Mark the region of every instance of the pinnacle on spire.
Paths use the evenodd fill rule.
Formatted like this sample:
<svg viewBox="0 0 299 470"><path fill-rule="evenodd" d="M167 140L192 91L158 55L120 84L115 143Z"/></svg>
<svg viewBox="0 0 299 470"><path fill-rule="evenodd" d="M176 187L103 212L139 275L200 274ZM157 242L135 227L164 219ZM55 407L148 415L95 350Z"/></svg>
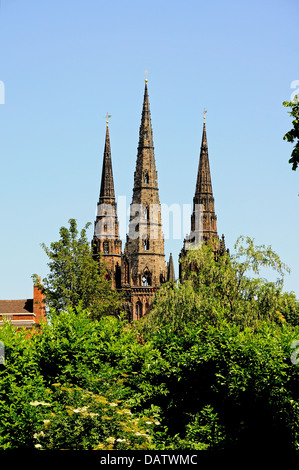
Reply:
<svg viewBox="0 0 299 470"><path fill-rule="evenodd" d="M158 190L157 175L154 151L153 136L151 121L151 117L147 81L145 81L144 97L143 102L141 121L139 132L139 139L137 155L136 168L134 176L134 186L133 193L138 193L140 189L150 190ZM158 203L158 199L152 202ZM134 202L140 202L134 200Z"/></svg>
<svg viewBox="0 0 299 470"><path fill-rule="evenodd" d="M218 239L217 230L217 219L214 207L214 200L212 186L210 169L208 151L206 128L206 124L204 121L203 125L203 129L198 170L195 193L193 200L193 212L191 218L191 233L193 234L196 243L203 241L205 242L213 238Z"/></svg>
<svg viewBox="0 0 299 470"><path fill-rule="evenodd" d="M210 168L209 162L208 149L206 130L206 125L204 121L203 125L202 144L201 142L200 158L199 162L195 194L200 194L204 193L213 194L212 187Z"/></svg>
<svg viewBox="0 0 299 470"><path fill-rule="evenodd" d="M153 147L152 129L151 122L151 118L149 100L148 91L147 78L145 81L145 85L143 105L141 121L139 136L139 146L143 146L146 142L151 147Z"/></svg>
<svg viewBox="0 0 299 470"><path fill-rule="evenodd" d="M169 261L167 265L167 281L170 282L175 282L175 273L174 269L172 253L170 253Z"/></svg>
<svg viewBox="0 0 299 470"><path fill-rule="evenodd" d="M104 203L106 199L115 199L114 185L112 165L111 154L110 139L108 122L107 120L106 133L105 144L103 160L102 173L101 185L100 192L100 200L103 200Z"/></svg>

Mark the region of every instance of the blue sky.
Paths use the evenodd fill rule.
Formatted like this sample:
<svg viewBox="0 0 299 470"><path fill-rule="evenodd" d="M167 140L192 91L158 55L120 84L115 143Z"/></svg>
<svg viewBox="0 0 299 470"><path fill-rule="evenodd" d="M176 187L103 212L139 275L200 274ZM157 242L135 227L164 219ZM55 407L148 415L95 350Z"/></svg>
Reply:
<svg viewBox="0 0 299 470"><path fill-rule="evenodd" d="M5 104L0 105L1 136L0 141L0 214L1 218L0 249L0 299L32 297L32 273L47 275L47 259L40 246L58 239L59 228L75 217L80 228L87 222L94 222L99 190L105 131L105 114L111 113L110 131L115 187L118 196L126 196L128 206L131 201L144 87L144 70L148 69L149 91L161 203L169 204L191 204L194 193L202 129L202 112L205 107L210 162L219 234L225 233L227 245L231 250L239 235L249 235L259 244L271 245L291 270L285 284L287 290L293 290L299 295L298 215L299 172L293 172L288 162L293 146L281 139L291 126L291 118L282 104L299 86L297 19L299 15L299 6L296 0L247 1L193 0L110 1L92 0L2 0L0 10L0 79L5 86ZM165 240L166 258L172 252L176 260L182 245L182 240Z"/></svg>

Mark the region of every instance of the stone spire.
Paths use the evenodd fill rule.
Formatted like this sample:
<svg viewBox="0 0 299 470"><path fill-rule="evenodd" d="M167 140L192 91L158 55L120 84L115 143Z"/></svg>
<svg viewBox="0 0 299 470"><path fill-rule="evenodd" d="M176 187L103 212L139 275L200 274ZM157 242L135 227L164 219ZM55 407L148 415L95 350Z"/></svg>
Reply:
<svg viewBox="0 0 299 470"><path fill-rule="evenodd" d="M201 146L200 155L196 185L195 196L199 196L202 194L206 194L213 195L211 179L209 160L208 151L207 137L206 132L206 126L205 121L203 125L202 141Z"/></svg>
<svg viewBox="0 0 299 470"><path fill-rule="evenodd" d="M182 280L182 262L188 251L202 242L211 244L215 252L225 251L224 236L221 242L217 232L217 217L215 213L213 191L212 186L208 150L205 116L204 117L202 138L199 161L196 184L193 200L193 211L191 217L191 232L184 241L182 250L179 256L180 260L179 266L180 270L179 276Z"/></svg>
<svg viewBox="0 0 299 470"><path fill-rule="evenodd" d="M173 260L172 253L170 253L169 261L167 265L167 281L170 282L175 282L175 274Z"/></svg>
<svg viewBox="0 0 299 470"><path fill-rule="evenodd" d="M218 240L217 227L217 217L215 213L213 191L212 186L208 150L206 127L205 121L203 127L202 139L196 184L195 193L193 200L193 212L191 218L191 236L195 237L195 244L202 241L205 242L214 238Z"/></svg>
<svg viewBox="0 0 299 470"><path fill-rule="evenodd" d="M124 285L131 286L133 313L133 318L138 318L144 314L156 290L166 279L166 269L164 249L164 241L161 222L161 212L153 139L147 81L146 79L145 84L144 96L139 136L132 202L130 208L130 218L128 234L124 252L123 262L124 268L122 281ZM134 290L139 292L139 297L134 295Z"/></svg>
<svg viewBox="0 0 299 470"><path fill-rule="evenodd" d="M94 258L98 258L99 253L107 268L107 279L112 280L112 288L118 288L121 284L121 259L122 243L119 237L119 227L117 213L117 205L115 201L114 183L112 166L110 140L108 122L107 120L105 143L103 159L100 192L99 200L97 206L97 214L94 226L94 235L92 243Z"/></svg>
<svg viewBox="0 0 299 470"><path fill-rule="evenodd" d="M103 160L102 173L100 192L100 199L102 203L108 200L115 200L114 184L113 175L111 156L110 138L109 131L108 120L107 122L105 143Z"/></svg>
<svg viewBox="0 0 299 470"><path fill-rule="evenodd" d="M149 188L154 191L152 203L159 203L157 175L155 160L153 138L149 101L147 81L145 83L144 97L141 121L139 132L139 140L137 156L136 169L134 175L133 203L140 203L143 195L143 190L148 191Z"/></svg>

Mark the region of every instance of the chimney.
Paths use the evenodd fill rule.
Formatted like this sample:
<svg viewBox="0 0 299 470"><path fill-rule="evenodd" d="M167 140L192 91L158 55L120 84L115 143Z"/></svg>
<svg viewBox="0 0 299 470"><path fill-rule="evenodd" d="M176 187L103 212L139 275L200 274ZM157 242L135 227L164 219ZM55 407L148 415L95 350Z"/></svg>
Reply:
<svg viewBox="0 0 299 470"><path fill-rule="evenodd" d="M33 291L33 312L36 316L35 317L35 323L40 324L43 319L46 320L45 298L45 294L43 292L43 287L41 283L41 279L39 275L38 277L38 282L34 284Z"/></svg>

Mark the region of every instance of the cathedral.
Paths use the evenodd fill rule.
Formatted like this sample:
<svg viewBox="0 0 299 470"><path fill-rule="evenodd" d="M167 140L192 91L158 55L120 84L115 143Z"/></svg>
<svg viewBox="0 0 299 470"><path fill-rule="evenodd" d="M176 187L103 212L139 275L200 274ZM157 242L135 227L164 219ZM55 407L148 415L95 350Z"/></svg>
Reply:
<svg viewBox="0 0 299 470"><path fill-rule="evenodd" d="M137 153L132 200L130 207L130 215L128 232L124 249L119 234L119 228L113 174L109 130L109 121L106 122L106 132L99 200L97 206L97 214L94 226L94 234L92 242L93 255L95 259L100 258L105 264L107 271L106 278L112 282L112 288L124 293L125 308L131 321L141 318L149 308L157 291L164 282L175 282L175 277L172 254L166 265L164 247L164 238L162 228L157 172L155 159L147 80L146 78ZM193 200L193 211L191 217L191 233L184 241L180 256L181 261L189 250L200 242L208 242L213 240L215 251L225 251L224 235L220 240L217 233L217 218L215 212L208 153L205 118L204 121L202 139L195 193Z"/></svg>

